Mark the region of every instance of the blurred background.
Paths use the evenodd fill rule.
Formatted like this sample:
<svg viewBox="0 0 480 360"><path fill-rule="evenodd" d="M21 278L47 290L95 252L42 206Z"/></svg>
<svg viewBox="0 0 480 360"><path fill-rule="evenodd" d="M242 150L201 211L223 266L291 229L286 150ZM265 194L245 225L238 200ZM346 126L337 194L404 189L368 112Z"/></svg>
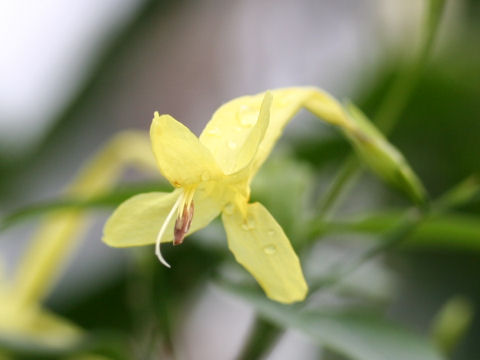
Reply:
<svg viewBox="0 0 480 360"><path fill-rule="evenodd" d="M198 134L218 106L232 98L273 88L300 85L318 85L340 99L353 99L370 117L394 77L417 51L425 3L417 0L350 0L328 1L245 0L228 2L215 0L129 0L79 1L51 0L39 1L0 1L0 216L26 205L51 199L72 179L83 162L117 131L131 128L147 131L154 111L170 114ZM472 174L480 172L480 2L472 0L448 0L433 53L419 79L391 137L423 181L431 196L436 197ZM459 245L400 251L388 258L389 270L397 272L398 290L387 310L391 317L420 332L427 331L431 319L451 296L462 294L478 307L480 303L480 247ZM94 227L78 248L48 303L50 307L70 316L86 327L102 327L101 321L84 309L98 301L114 304L102 291L119 292L130 251L107 248L100 240L102 226L110 211L100 211ZM212 286L207 286L199 292L183 322L182 339L185 359L231 359L238 352L253 318L252 308ZM307 119L293 123L286 141L298 158L326 174L318 177L319 184L326 183L349 149L339 135L327 129L319 142L310 129L324 129ZM376 207L403 206L408 202L368 175L351 192L351 199L340 211L346 214ZM36 224L35 218L1 232L0 251L7 274L12 274ZM267 359L317 359L322 351L304 335L291 330ZM480 359L480 321L475 317L470 329L454 353L454 359ZM462 210L472 216L480 214L480 204L479 200Z"/></svg>

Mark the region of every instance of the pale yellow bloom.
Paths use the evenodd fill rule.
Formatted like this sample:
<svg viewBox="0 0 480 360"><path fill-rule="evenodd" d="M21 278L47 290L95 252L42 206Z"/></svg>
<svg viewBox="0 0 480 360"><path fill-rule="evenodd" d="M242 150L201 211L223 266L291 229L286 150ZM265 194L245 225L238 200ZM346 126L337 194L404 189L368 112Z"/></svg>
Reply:
<svg viewBox="0 0 480 360"><path fill-rule="evenodd" d="M76 210L58 210L48 216L42 223L26 253L12 281L0 278L0 339L22 343L59 348L70 346L79 340L84 332L80 328L42 308L41 302L47 295L57 280L64 265L87 224L87 218L84 211ZM109 189L119 177L127 165L136 165L144 169L151 169L155 167L155 161L151 153L148 138L144 133L124 132L114 137L79 173L75 180L65 191L66 196L85 200Z"/></svg>
<svg viewBox="0 0 480 360"><path fill-rule="evenodd" d="M259 203L249 203L250 183L256 172L267 158L288 121L303 107L330 123L341 128L364 156L378 156L377 162L371 162L373 169L387 179L390 169L385 170L385 164L391 165L397 173L402 174L401 166L405 166L403 158L381 135L373 132L365 133L360 125L350 118L339 103L327 94L315 88L288 88L235 99L219 108L198 138L185 127L170 116L155 114L150 131L152 146L160 171L176 189L170 193L155 192L136 195L120 205L105 225L103 239L107 244L118 247L156 244L156 254L163 263L169 266L160 254L160 242L173 241L180 244L184 236L204 227L220 214L226 231L229 247L238 262L250 272L271 299L286 303L300 301L306 297L307 287L298 258L283 230L266 208Z"/></svg>

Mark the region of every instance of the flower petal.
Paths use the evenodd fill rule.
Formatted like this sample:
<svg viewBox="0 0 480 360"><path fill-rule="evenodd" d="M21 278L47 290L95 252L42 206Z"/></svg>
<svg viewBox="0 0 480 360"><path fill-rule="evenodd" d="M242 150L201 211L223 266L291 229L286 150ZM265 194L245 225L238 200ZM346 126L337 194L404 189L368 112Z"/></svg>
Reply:
<svg viewBox="0 0 480 360"><path fill-rule="evenodd" d="M249 173L250 179L269 155L288 121L303 107L330 124L340 128L362 158L374 172L387 181L404 189L415 201L422 202L425 196L420 182L416 177L403 157L373 125L367 121L358 121L352 113L347 113L339 102L322 90L312 87L295 87L270 91L273 96L273 101L270 111L270 119L268 127L255 155ZM243 143L256 119L264 93L253 96L247 96L235 99L227 103L218 109L200 137L201 142L212 151L217 161L222 168L228 168L231 160L229 146L232 137L235 143Z"/></svg>
<svg viewBox="0 0 480 360"><path fill-rule="evenodd" d="M46 296L58 278L59 267L68 259L68 255L74 248L76 241L80 238L86 227L87 221L85 212L77 209L70 210L66 209L56 211L48 215L34 235L31 243L18 266L10 291L16 293L17 303L34 303ZM117 134L91 158L68 187L65 192L69 197L86 200L108 190L119 177L125 168L132 165L151 171L156 169L156 163L151 150L149 138L145 132L125 131Z"/></svg>
<svg viewBox="0 0 480 360"><path fill-rule="evenodd" d="M222 174L211 153L198 139L191 131L172 117L168 115L159 116L156 112L150 130L152 145L154 154L161 172L174 186L196 184L207 178L211 179L222 175Z"/></svg>
<svg viewBox="0 0 480 360"><path fill-rule="evenodd" d="M274 99L271 110L270 125L260 146L254 162L254 170L257 170L267 158L281 135L284 128L297 112L303 107L305 107L327 122L342 128L348 128L349 124L345 117L342 109L338 102L328 94L319 89L306 87L280 89L272 91Z"/></svg>
<svg viewBox="0 0 480 360"><path fill-rule="evenodd" d="M152 244L156 242L156 237L168 214L183 190L178 189L170 193L157 192L140 194L129 199L120 205L108 220L104 228L103 241L107 244L114 247L126 247ZM191 226L188 235L206 226L219 214L225 202L222 198L222 192L218 189L205 189L201 188L195 192L193 199L195 210ZM173 240L174 228L175 221L171 221L167 226L162 242L168 242Z"/></svg>
<svg viewBox="0 0 480 360"><path fill-rule="evenodd" d="M254 97L244 97L233 101L219 108L200 136L200 141L207 146L215 157L217 162L225 174L232 174L246 167L253 159L269 125L270 109L272 102L272 95L268 92ZM238 114L244 114L243 118Z"/></svg>
<svg viewBox="0 0 480 360"><path fill-rule="evenodd" d="M13 310L10 314L5 313L0 314L0 341L10 341L14 343L24 344L26 346L36 346L47 347L49 350L70 348L78 345L84 338L84 334L82 330L66 319L60 317L44 309L33 307L29 307L20 311Z"/></svg>
<svg viewBox="0 0 480 360"><path fill-rule="evenodd" d="M28 337L35 342L42 343L55 348L63 348L72 346L79 343L83 339L84 333L80 328L66 319L56 315L44 309L38 309L32 318L31 323L26 326L23 332Z"/></svg>
<svg viewBox="0 0 480 360"><path fill-rule="evenodd" d="M141 170L156 173L157 169L156 163L152 153L150 140L147 133L138 131L122 131L114 136L109 140L107 144L92 157L83 167L75 179L66 190L68 196L86 198L93 196L106 191L120 176L127 166L133 165Z"/></svg>
<svg viewBox="0 0 480 360"><path fill-rule="evenodd" d="M211 151L220 167L227 173L232 172L232 151L238 151L239 145L245 143L259 119L265 121L264 117L259 117L265 93L261 93L253 96L246 96L235 99L221 106L215 113L200 136L200 141ZM341 106L329 95L316 88L304 87L280 89L271 91L274 99L271 106L268 127L258 149L254 151L255 157L253 167L253 172L258 169L268 156L287 123L299 110L303 106L307 105L317 114L327 121L344 127L349 125L345 122ZM234 170L239 170L238 165Z"/></svg>
<svg viewBox="0 0 480 360"><path fill-rule="evenodd" d="M105 224L102 240L108 245L116 247L123 247L145 245L154 243L159 230L178 197L180 196L181 190L177 190L171 193L156 192L140 194L132 197L124 202L118 207ZM173 239L173 221L165 233L170 237L168 239L164 238L163 241L168 241Z"/></svg>
<svg viewBox="0 0 480 360"><path fill-rule="evenodd" d="M288 239L280 226L269 212L259 203L247 204L245 217L240 209L234 208L223 212L222 218L227 235L229 247L238 262L244 266L255 278L266 293L269 298L284 303L290 303L303 300L307 294L308 288L303 275L299 260Z"/></svg>

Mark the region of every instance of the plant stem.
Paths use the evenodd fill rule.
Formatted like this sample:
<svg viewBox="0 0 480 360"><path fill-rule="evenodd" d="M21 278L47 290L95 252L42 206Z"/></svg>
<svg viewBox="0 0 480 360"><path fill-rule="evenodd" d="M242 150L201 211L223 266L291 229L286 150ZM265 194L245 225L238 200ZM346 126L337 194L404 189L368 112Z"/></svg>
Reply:
<svg viewBox="0 0 480 360"><path fill-rule="evenodd" d="M310 294L314 293L318 290L327 288L335 285L358 269L362 265L380 253L389 249L397 245L406 239L417 227L425 218L427 214L419 212L417 208L409 208L401 218L395 227L389 231L373 246L369 248L364 252L349 261L348 265L338 264L333 265L329 275L316 281L310 285Z"/></svg>
<svg viewBox="0 0 480 360"><path fill-rule="evenodd" d="M387 134L391 132L408 101L412 91L421 74L432 49L443 10L445 0L429 0L424 25L425 27L420 49L415 60L401 71L379 107L375 119L377 126ZM320 205L321 220L331 216L333 210L360 174L362 169L361 165L357 158L352 155L346 159L322 201ZM254 327L247 340L238 360L246 360L257 359L268 352L283 331L275 325L258 317L254 323ZM386 248L399 242L419 224L424 215L420 215L401 223L386 237L386 241L377 248L372 248L364 254L347 269L347 274L358 268L362 263ZM344 276L346 272L340 272L333 278L328 282L333 285ZM316 286L322 284L311 285L311 294Z"/></svg>
<svg viewBox="0 0 480 360"><path fill-rule="evenodd" d="M373 119L379 129L387 136L392 131L401 115L422 72L431 53L438 30L439 25L444 8L445 0L429 0L428 5L423 24L423 34L419 50L414 60L404 66L397 76L392 85L387 92L377 110L376 114ZM362 169L357 158L349 156L344 162L330 187L327 195L322 201L320 208L320 212L325 218L331 215L332 211L344 197L346 192L352 187L355 181L359 176Z"/></svg>
<svg viewBox="0 0 480 360"><path fill-rule="evenodd" d="M322 278L310 285L310 295L318 290L330 287L338 283L366 262L380 253L393 247L399 244L407 238L426 219L433 214L439 215L449 211L451 209L467 203L480 193L480 183L476 176L471 176L459 184L448 191L432 203L430 208L422 211L414 207L408 208L400 218L397 224L383 235L379 242L355 258L350 261L348 265L339 264L335 264L329 272L331 275Z"/></svg>
<svg viewBox="0 0 480 360"><path fill-rule="evenodd" d="M237 358L237 360L248 360L259 359L270 351L272 347L277 341L279 337L283 332L283 330L269 321L261 318L256 318L243 348L240 354Z"/></svg>
<svg viewBox="0 0 480 360"><path fill-rule="evenodd" d="M352 155L350 155L344 162L341 167L321 202L319 211L321 219L328 219L335 209L335 206L339 201L347 186L353 183L354 175L359 175L360 171L361 165L357 158Z"/></svg>

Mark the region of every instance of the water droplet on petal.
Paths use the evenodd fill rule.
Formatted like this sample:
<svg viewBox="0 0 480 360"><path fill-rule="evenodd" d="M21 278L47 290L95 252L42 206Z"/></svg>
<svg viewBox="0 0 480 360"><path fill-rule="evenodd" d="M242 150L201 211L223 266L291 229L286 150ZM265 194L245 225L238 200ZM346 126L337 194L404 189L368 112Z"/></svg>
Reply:
<svg viewBox="0 0 480 360"><path fill-rule="evenodd" d="M271 244L264 246L263 250L265 254L270 255L272 255L276 253L277 251L277 247L275 245Z"/></svg>
<svg viewBox="0 0 480 360"><path fill-rule="evenodd" d="M227 215L232 215L234 211L234 204L230 202L226 204L223 210Z"/></svg>
<svg viewBox="0 0 480 360"><path fill-rule="evenodd" d="M255 221L253 219L249 218L250 219L246 219L245 221L241 226L243 230L247 231L251 230L255 228Z"/></svg>
<svg viewBox="0 0 480 360"><path fill-rule="evenodd" d="M210 176L209 172L206 171L202 173L201 177L202 181L208 181L210 180Z"/></svg>
<svg viewBox="0 0 480 360"><path fill-rule="evenodd" d="M284 100L286 99L280 98L276 101L276 105L279 107L286 107L288 105L288 101Z"/></svg>
<svg viewBox="0 0 480 360"><path fill-rule="evenodd" d="M256 124L259 114L259 110L257 106L241 105L238 112L237 113L237 118L239 121L241 126L249 128Z"/></svg>
<svg viewBox="0 0 480 360"><path fill-rule="evenodd" d="M220 129L217 127L211 127L213 128L209 128L206 132L208 135L215 136L220 136Z"/></svg>
<svg viewBox="0 0 480 360"><path fill-rule="evenodd" d="M245 127L251 127L256 124L259 114L259 112L251 112L253 113L242 115L241 114L240 121L241 125Z"/></svg>
<svg viewBox="0 0 480 360"><path fill-rule="evenodd" d="M275 230L271 229L269 230L267 231L269 232L267 232L269 236L274 236L276 234Z"/></svg>
<svg viewBox="0 0 480 360"><path fill-rule="evenodd" d="M237 148L237 143L233 141L229 140L227 144L229 148L233 150Z"/></svg>

